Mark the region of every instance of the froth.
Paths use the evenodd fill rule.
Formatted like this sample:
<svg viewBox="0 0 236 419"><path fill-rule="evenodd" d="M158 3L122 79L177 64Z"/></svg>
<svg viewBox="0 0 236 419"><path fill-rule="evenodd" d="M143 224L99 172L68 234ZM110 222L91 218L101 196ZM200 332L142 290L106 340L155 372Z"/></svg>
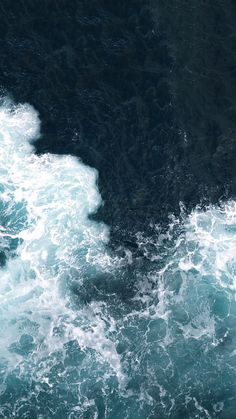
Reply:
<svg viewBox="0 0 236 419"><path fill-rule="evenodd" d="M0 237L4 256L1 271L0 296L0 320L1 324L0 357L5 358L9 368L27 357L39 357L63 347L66 342L77 338L79 344L96 349L102 357L108 352L104 348L110 348L110 354L104 362L108 362L113 369L119 369L119 358L115 350L103 333L103 322L99 316L93 315L98 325L92 327L81 320L82 312L75 313L70 307L70 300L68 296L68 283L91 277L103 269L103 256L107 264L105 253L105 246L109 238L109 231L106 225L91 220L87 217L97 210L102 201L97 187L97 172L73 157L48 154L37 156L31 143L40 135L40 122L37 112L29 105L14 106L9 100L5 99L0 110L0 136L1 148L0 173L1 177L0 192L1 203L0 220ZM57 337L60 329L60 338Z"/></svg>

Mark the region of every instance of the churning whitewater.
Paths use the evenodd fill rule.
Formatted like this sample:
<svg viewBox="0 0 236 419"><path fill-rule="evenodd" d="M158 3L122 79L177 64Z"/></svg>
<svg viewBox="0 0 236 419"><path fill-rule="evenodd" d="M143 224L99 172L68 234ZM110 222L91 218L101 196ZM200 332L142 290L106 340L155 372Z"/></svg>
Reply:
<svg viewBox="0 0 236 419"><path fill-rule="evenodd" d="M74 157L46 154L39 156L35 154L32 142L39 137L40 122L36 111L29 105L14 105L9 99L3 99L0 111L0 197L1 269L0 292L0 418L107 418L111 419L202 418L233 418L236 406L236 322L235 282L236 218L236 203L231 201L216 207L210 206L204 210L196 208L189 216L182 214L179 219L172 217L167 231L153 224L153 234L147 237L141 232L134 237L141 256L133 257L128 249L118 249L120 257L108 255L109 228L105 225L91 220L89 215L94 213L102 203L97 187L97 172L83 164Z"/></svg>
<svg viewBox="0 0 236 419"><path fill-rule="evenodd" d="M94 325L91 337L88 329L84 332L79 328L76 315L69 306L67 286L75 280L80 281L87 276L92 277L101 267L101 257L109 236L108 228L104 224L95 222L88 218L101 204L101 198L97 189L97 172L70 156L59 156L47 154L40 156L35 155L31 142L39 137L40 122L36 111L29 105L14 105L9 99L3 99L0 113L0 133L1 149L0 172L1 181L0 188L1 193L0 214L1 252L0 311L0 349L1 369L4 384L5 378L15 368L32 368L33 364L53 351L61 350L66 342L79 338L81 345L96 346L100 355L104 352L103 345L98 345L103 333L101 325ZM112 351L104 338L104 344ZM29 366L21 363L26 359ZM112 367L117 359L111 361ZM109 362L109 354L105 358Z"/></svg>

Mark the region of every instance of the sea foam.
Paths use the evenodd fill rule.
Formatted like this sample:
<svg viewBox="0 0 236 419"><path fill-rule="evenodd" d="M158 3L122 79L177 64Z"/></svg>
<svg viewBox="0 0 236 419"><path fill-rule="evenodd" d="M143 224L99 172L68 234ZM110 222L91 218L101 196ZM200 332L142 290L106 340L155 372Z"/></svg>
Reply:
<svg viewBox="0 0 236 419"><path fill-rule="evenodd" d="M87 317L92 324L93 310L80 315L71 308L68 285L74 281L79 282L96 274L102 270L102 257L105 261L105 246L109 239L109 229L105 224L96 222L88 217L98 209L102 202L97 186L97 171L85 165L75 157L49 154L35 155L32 142L40 136L40 122L37 112L28 104L15 106L9 99L3 99L0 111L0 138L1 146L0 169L0 235L2 254L0 292L0 356L8 372L27 359L39 359L54 351L63 350L63 345L75 339L84 347L94 348L113 367L119 369L119 359L112 343L103 335L104 329L101 319L93 320L93 325L81 327L81 320L85 325Z"/></svg>
<svg viewBox="0 0 236 419"><path fill-rule="evenodd" d="M178 218L170 217L169 230L153 224L153 234L145 235L145 231L133 235L140 253L135 258L124 248L124 257L112 256L108 253L109 229L105 224L93 221L90 217L102 203L97 186L97 172L74 157L49 154L35 155L32 142L40 136L40 122L37 112L29 105L14 105L10 100L4 99L0 109L0 245L0 416L4 418L30 418L58 417L79 418L123 418L233 417L236 408L235 387L236 304L235 300L236 280L236 204L233 200L203 209L196 208L189 214L184 213Z"/></svg>

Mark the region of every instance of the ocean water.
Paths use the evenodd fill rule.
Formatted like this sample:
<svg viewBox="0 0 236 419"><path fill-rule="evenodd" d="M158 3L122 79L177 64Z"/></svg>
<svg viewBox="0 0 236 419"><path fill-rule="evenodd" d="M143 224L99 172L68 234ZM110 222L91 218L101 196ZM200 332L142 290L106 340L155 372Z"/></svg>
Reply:
<svg viewBox="0 0 236 419"><path fill-rule="evenodd" d="M5 0L0 3L0 322L0 418L51 419L194 419L236 419L235 336L236 158L236 69L235 38L236 4L234 0L122 0L118 2L105 0Z"/></svg>
<svg viewBox="0 0 236 419"><path fill-rule="evenodd" d="M0 418L107 418L112 419L181 418L234 418L236 406L235 370L236 366L236 307L235 294L236 202L232 200L202 208L197 206L188 214L182 204L179 217L169 214L168 228L156 223L149 225L149 235L142 231L135 232L133 238L137 251L135 256L129 248L120 245L114 252L109 247L109 226L94 220L92 216L103 203L98 188L98 174L96 170L83 164L79 159L68 155L42 154L36 156L33 144L40 136L40 116L34 108L27 104L15 104L7 97L1 99L0 116L0 193L1 273L0 296Z"/></svg>

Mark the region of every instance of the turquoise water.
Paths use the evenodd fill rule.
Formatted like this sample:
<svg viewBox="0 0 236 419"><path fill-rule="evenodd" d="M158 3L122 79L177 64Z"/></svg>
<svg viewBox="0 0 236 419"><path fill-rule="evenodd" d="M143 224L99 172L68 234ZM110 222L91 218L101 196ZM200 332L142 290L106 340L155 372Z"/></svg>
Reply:
<svg viewBox="0 0 236 419"><path fill-rule="evenodd" d="M0 194L1 274L0 291L0 418L115 418L119 419L170 418L234 418L236 406L235 387L236 350L235 297L236 203L232 201L203 209L197 208L188 216L183 210L179 219L170 216L169 228L165 231L158 225L151 225L152 234L148 236L141 232L134 238L142 256L134 258L128 249L119 249L116 254L109 252L109 227L90 218L103 203L97 187L97 172L74 157L48 154L35 155L32 142L40 136L40 121L37 112L29 105L14 105L9 99L3 99L0 111Z"/></svg>

